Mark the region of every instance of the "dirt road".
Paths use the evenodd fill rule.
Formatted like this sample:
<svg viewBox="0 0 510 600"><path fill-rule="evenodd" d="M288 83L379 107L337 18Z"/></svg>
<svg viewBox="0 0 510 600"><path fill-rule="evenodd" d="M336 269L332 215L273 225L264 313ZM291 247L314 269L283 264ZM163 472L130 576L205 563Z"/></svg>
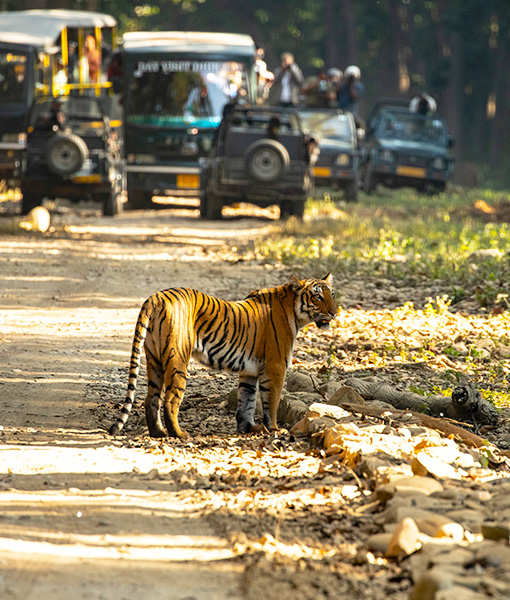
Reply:
<svg viewBox="0 0 510 600"><path fill-rule="evenodd" d="M5 600L80 599L134 600L251 598L264 588L263 577L250 576L249 563L239 557L236 541L243 531L251 538L266 533L276 536L282 527L281 507L268 492L261 501L257 518L245 511L254 498L241 487L242 479L225 477L244 460L253 478L283 477L291 472L285 465L289 455L295 459L294 473L305 475L318 471L316 459L305 459L290 448L278 452L276 459L257 461L261 440L237 438L233 415L227 413L226 398L236 381L227 374L213 374L194 363L181 420L193 436L191 442L153 442L147 437L140 410L145 389L142 380L138 394L139 403L124 437L114 440L104 432L116 415L116 403L123 399L133 327L141 302L154 291L173 286L191 286L234 300L259 287L276 284L287 279L285 270L254 263L242 264L230 250L232 244L247 244L271 225L271 214L258 218L228 219L220 224L204 223L191 214L164 211L124 214L114 219L102 218L94 208L62 209L52 213L52 230L44 234L1 235L0 240L0 394L2 410L0 426L0 597ZM296 539L303 533L289 524L289 539ZM299 544L291 552L304 555L311 551ZM292 585L288 580L283 589L291 593Z"/></svg>
<svg viewBox="0 0 510 600"><path fill-rule="evenodd" d="M282 266L246 258L251 243L272 228L274 215L232 216L219 223L202 222L195 214L164 211L126 213L113 219L102 218L94 206L52 208L52 229L46 233L21 233L8 225L18 207L3 203L0 211L0 289L0 599L5 600L221 600L350 598L408 600L412 582L428 559L409 570L409 562L383 559L367 551L366 538L381 531L380 506L373 498L371 485L338 456L326 456L306 438L287 434L238 437L228 398L237 378L192 364L179 420L192 437L186 441L149 439L143 417L143 399L146 393L145 369L139 380L137 400L123 436L113 439L105 432L116 416L125 392L133 328L140 305L154 291L174 286L195 287L227 299L240 299L254 289L284 283L292 272ZM346 278L336 282L342 301L352 308L341 310L331 330L320 332L313 326L298 336L293 364L313 376L332 372L333 357L337 375L382 372L398 386L444 385L444 370L455 368L460 373L473 367L460 357L456 364L443 352L460 338L475 345L483 330L493 337L491 358L505 376L509 367L498 358L509 350L499 342L508 338L507 320L487 315L466 315L438 312L433 316L409 309L394 315L386 306L401 306L419 292L419 302L439 294L435 289L398 289ZM459 509L478 480L489 482L508 474L483 470L480 462L462 477L462 490L454 478L444 496ZM385 359L386 349L410 340L409 335L428 341L429 358L423 361L417 340L416 360ZM491 506L481 506L494 493L491 488L473 492L470 506L479 506L478 519L493 515ZM412 473L406 459L393 465L397 473ZM377 431L395 428L367 421ZM370 448L381 457L383 449Z"/></svg>

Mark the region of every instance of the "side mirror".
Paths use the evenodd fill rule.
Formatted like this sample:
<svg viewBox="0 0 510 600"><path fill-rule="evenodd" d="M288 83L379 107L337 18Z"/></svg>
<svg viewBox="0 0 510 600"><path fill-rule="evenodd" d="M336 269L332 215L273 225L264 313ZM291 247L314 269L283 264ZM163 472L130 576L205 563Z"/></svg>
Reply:
<svg viewBox="0 0 510 600"><path fill-rule="evenodd" d="M455 140L453 136L451 135L449 135L448 138L448 147L451 148L455 145Z"/></svg>

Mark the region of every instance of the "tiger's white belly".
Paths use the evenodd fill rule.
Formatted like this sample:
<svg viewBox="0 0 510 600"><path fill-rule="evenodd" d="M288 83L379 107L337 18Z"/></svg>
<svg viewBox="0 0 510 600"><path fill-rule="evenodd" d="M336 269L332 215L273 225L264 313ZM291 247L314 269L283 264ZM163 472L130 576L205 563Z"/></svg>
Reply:
<svg viewBox="0 0 510 600"><path fill-rule="evenodd" d="M234 357L224 361L224 356L218 356L212 360L207 350L200 345L193 348L192 356L202 364L206 366L220 370L224 370L236 373L240 373L251 376L258 376L259 372L259 364L257 360L244 357Z"/></svg>

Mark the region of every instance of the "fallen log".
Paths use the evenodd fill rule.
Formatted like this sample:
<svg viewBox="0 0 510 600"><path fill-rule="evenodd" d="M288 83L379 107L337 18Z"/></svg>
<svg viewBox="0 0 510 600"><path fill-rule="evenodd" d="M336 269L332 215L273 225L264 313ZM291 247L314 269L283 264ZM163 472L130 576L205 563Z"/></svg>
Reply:
<svg viewBox="0 0 510 600"><path fill-rule="evenodd" d="M388 409L366 405L360 405L346 402L341 404L341 408L350 412L373 417L385 418L385 416L391 419L398 420L404 416L411 415L413 424L418 424L441 432L446 436L453 436L464 443L468 446L477 448L486 446L487 442L482 438L451 422L449 419L432 417L422 413L406 410L397 410L388 415Z"/></svg>
<svg viewBox="0 0 510 600"><path fill-rule="evenodd" d="M436 395L428 396L422 396L413 392L397 390L394 386L376 378L370 378L364 379L352 377L343 381L344 385L353 387L364 400L378 400L387 403L400 410L408 410L438 417L446 417L456 421L475 423L479 425L495 425L499 419L498 412L490 403L483 399L479 391L470 384L460 385L453 389L451 396Z"/></svg>

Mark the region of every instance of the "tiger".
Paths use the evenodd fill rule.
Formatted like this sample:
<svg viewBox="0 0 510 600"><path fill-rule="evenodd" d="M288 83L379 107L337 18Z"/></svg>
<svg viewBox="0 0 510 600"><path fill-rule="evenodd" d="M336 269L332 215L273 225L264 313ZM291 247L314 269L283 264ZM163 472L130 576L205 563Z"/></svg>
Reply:
<svg viewBox="0 0 510 600"><path fill-rule="evenodd" d="M145 406L146 420L150 436L156 438L169 436L184 439L189 436L179 425L178 412L186 387L188 363L192 357L210 368L238 373L238 402L236 417L238 433L252 433L261 428L254 421L257 387L262 401L264 427L270 430L277 430L277 411L287 370L291 362L294 343L299 329L314 322L320 329L327 328L337 313L331 273L322 278L300 280L292 275L284 285L253 291L242 301L225 301L191 288L172 288L157 292L146 299L139 312L133 339L126 397L120 415L108 431L112 436L118 435L125 426L133 406L140 365L142 344L145 350L148 390Z"/></svg>

